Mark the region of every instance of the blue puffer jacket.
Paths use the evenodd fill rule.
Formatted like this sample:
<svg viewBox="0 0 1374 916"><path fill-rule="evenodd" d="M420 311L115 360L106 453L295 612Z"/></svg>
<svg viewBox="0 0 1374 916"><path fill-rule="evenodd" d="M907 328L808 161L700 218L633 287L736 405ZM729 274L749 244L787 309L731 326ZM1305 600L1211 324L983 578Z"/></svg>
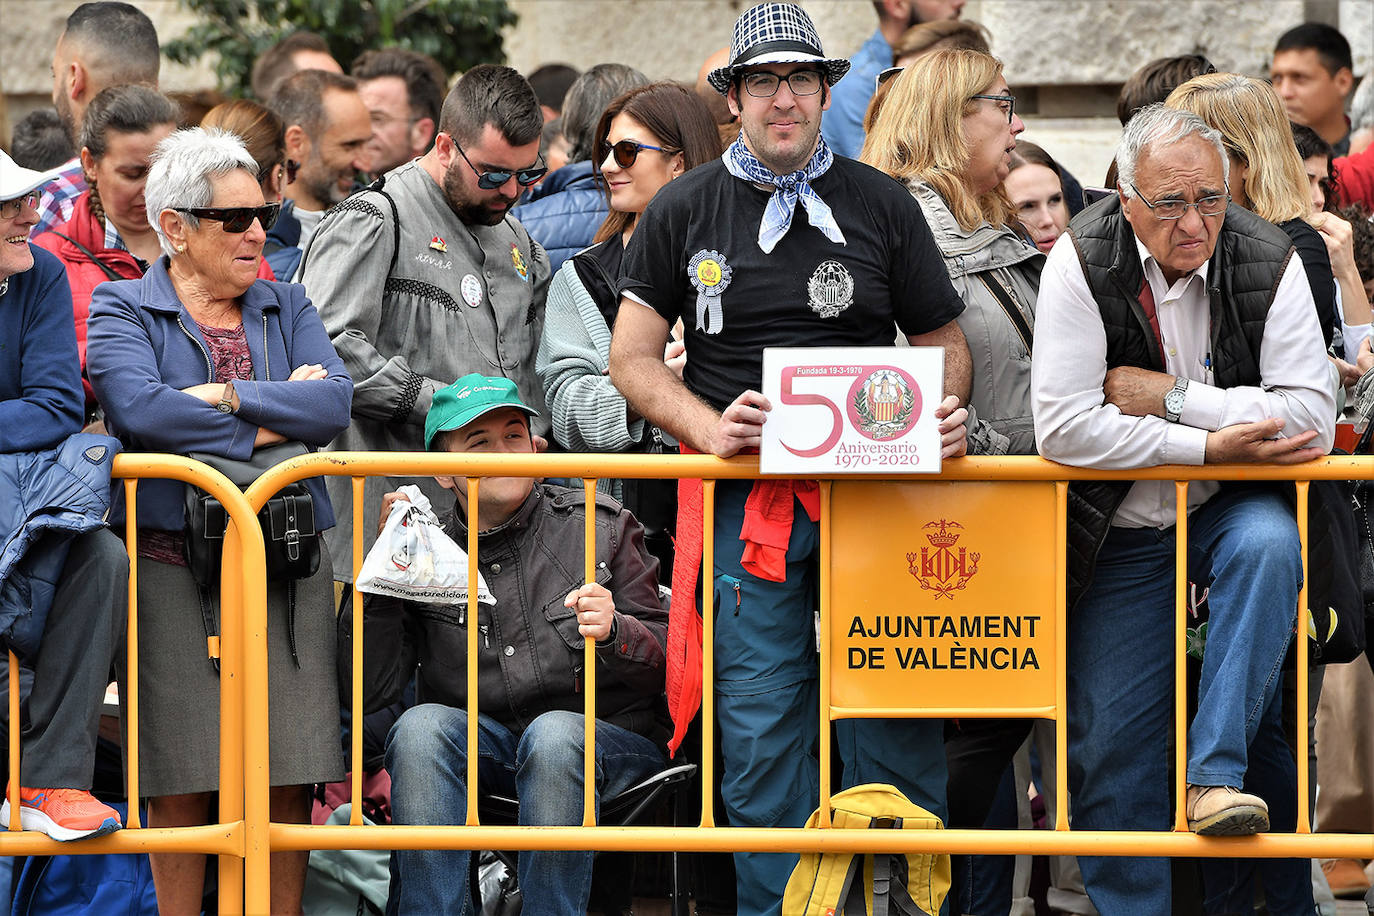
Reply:
<svg viewBox="0 0 1374 916"><path fill-rule="evenodd" d="M181 454L203 451L243 461L251 456L259 426L313 446L323 446L349 426L353 383L332 345L319 316L299 284L257 280L238 299L253 371L253 380L234 384L241 402L237 413L226 413L180 390L213 381L209 350L194 320L180 301L168 275L168 259L163 256L139 280L111 281L95 289L88 326L88 375L106 414L107 427L131 449ZM151 479L139 485L139 526L175 532L184 529L183 483ZM313 477L305 482L313 497L317 527L322 530L335 523L322 479ZM287 381L292 371L303 364L322 364L328 376L319 380ZM116 494L114 519L123 519L122 494Z"/></svg>
<svg viewBox="0 0 1374 916"><path fill-rule="evenodd" d="M595 175L590 160L569 164L549 174L543 183L535 188L529 201L514 208L512 214L547 252L552 272L556 273L564 261L592 244L596 232L608 215L608 202L600 180Z"/></svg>
<svg viewBox="0 0 1374 916"><path fill-rule="evenodd" d="M118 441L106 436L75 434L56 447L42 451L0 454L0 536L4 539L0 557L0 634L21 658L32 658L39 648L47 616L66 558L70 538L49 536L83 533L103 526L110 504L110 477L113 459L121 447ZM40 550L30 550L41 542Z"/></svg>

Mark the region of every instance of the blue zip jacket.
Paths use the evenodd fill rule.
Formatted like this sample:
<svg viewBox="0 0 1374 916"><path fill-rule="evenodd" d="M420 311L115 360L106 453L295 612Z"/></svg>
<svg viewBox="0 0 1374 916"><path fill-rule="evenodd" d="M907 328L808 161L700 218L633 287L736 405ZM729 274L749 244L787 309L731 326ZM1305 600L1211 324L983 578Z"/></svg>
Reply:
<svg viewBox="0 0 1374 916"><path fill-rule="evenodd" d="M179 300L168 275L168 260L163 256L141 279L103 283L93 295L88 326L88 377L106 413L107 427L131 450L183 453L205 451L240 460L250 457L259 426L313 446L323 446L349 426L352 381L333 348L319 316L299 284L256 280L239 299L255 380L234 383L242 405L236 413L222 413L208 403L179 390L214 381L209 349L193 318ZM151 480L139 485L139 526L177 532L184 528L183 483ZM335 523L322 479L306 480L315 502L317 527L324 530ZM321 364L329 374L323 380L287 382L290 372L304 364ZM117 493L116 517L122 517L122 500Z"/></svg>
<svg viewBox="0 0 1374 916"><path fill-rule="evenodd" d="M278 217L272 228L268 230L263 252L264 257L271 267L277 280L283 282L290 282L299 266L304 252L299 246L301 231L299 219L294 216L294 200L283 200Z"/></svg>
<svg viewBox="0 0 1374 916"><path fill-rule="evenodd" d="M589 160L566 165L548 175L544 182L534 189L530 201L513 208L512 215L519 220L531 237L543 247L548 255L552 272L556 273L566 259L593 244L595 234L608 215L608 200Z"/></svg>
<svg viewBox="0 0 1374 916"><path fill-rule="evenodd" d="M102 527L110 505L110 474L119 443L111 437L77 433L55 447L40 451L0 453L0 576L0 633L21 658L31 659L39 649L49 609L62 574L70 542L68 536Z"/></svg>

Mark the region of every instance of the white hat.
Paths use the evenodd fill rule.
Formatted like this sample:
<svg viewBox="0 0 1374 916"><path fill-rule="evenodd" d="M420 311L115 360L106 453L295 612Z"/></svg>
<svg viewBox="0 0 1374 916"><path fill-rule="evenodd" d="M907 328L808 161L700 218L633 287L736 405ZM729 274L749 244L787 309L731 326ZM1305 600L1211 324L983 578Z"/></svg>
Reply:
<svg viewBox="0 0 1374 916"><path fill-rule="evenodd" d="M846 59L825 57L815 26L805 11L793 3L762 3L745 11L735 23L729 64L708 73L707 81L721 94L727 94L732 78L744 67L775 63L819 63L825 72L826 83L833 85L849 70L850 64Z"/></svg>
<svg viewBox="0 0 1374 916"><path fill-rule="evenodd" d="M0 149L0 202L15 200L49 183L59 176L60 168L41 172L19 166L8 154Z"/></svg>

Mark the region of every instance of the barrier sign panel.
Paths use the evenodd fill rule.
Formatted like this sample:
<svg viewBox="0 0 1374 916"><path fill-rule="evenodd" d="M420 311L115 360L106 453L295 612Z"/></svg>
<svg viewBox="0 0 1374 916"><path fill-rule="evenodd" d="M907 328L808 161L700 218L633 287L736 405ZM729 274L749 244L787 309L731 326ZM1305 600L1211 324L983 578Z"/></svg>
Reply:
<svg viewBox="0 0 1374 916"><path fill-rule="evenodd" d="M1054 482L920 482L843 480L832 487L830 646L831 705L841 718L845 708L915 709L920 707L968 710L1015 707L1048 716L1056 701L1056 564L1062 548L1056 536Z"/></svg>
<svg viewBox="0 0 1374 916"><path fill-rule="evenodd" d="M940 435L934 413L943 396L943 349L938 347L884 348L767 348L763 355L763 392L773 407L763 428L759 467L762 473L827 476L852 473L940 472Z"/></svg>

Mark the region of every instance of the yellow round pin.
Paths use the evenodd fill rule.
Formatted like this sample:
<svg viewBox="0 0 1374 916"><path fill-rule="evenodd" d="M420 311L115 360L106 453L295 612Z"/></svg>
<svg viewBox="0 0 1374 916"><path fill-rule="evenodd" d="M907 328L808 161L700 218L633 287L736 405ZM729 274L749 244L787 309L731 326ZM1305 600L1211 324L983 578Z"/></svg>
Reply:
<svg viewBox="0 0 1374 916"><path fill-rule="evenodd" d="M697 266L697 277L705 286L713 287L720 283L722 272L719 263L711 259L705 259Z"/></svg>

